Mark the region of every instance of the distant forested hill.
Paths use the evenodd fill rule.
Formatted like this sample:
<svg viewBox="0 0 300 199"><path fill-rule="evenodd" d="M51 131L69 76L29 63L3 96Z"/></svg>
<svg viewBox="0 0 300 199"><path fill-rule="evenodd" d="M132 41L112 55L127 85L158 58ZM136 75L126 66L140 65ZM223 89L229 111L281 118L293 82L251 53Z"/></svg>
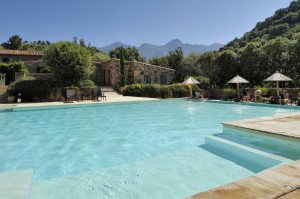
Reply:
<svg viewBox="0 0 300 199"><path fill-rule="evenodd" d="M227 81L238 74L249 81L251 86L269 86L274 87L274 83L266 83L263 80L272 74L277 71L281 72L293 79L293 82L288 82L283 86L290 87L300 87L300 0L296 0L291 3L289 7L277 10L274 15L266 19L262 22L258 22L256 26L249 32L245 33L243 37L235 39L227 44L217 52L213 52L205 53L199 57L199 62L202 75L208 77L212 86L217 88L221 88L227 86Z"/></svg>
<svg viewBox="0 0 300 199"><path fill-rule="evenodd" d="M290 7L277 10L273 16L266 19L262 22L258 22L254 29L249 32L245 33L243 37L239 39L236 39L228 43L224 48L225 49L232 47L236 48L239 47L245 47L247 43L252 42L259 42L264 43L277 37L281 37L291 39L295 36L295 34L300 32L300 0L291 2Z"/></svg>

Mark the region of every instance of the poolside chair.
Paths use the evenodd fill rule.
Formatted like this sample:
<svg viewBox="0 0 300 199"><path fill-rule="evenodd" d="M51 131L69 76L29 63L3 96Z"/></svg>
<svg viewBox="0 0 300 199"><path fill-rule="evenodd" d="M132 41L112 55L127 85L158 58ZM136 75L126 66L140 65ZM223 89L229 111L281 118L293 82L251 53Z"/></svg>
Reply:
<svg viewBox="0 0 300 199"><path fill-rule="evenodd" d="M105 99L106 102L106 97L102 91L101 93L101 87L100 86L96 86L94 87L93 98L94 100L99 101L99 99L100 97L100 100Z"/></svg>
<svg viewBox="0 0 300 199"><path fill-rule="evenodd" d="M72 88L67 88L66 91L66 98L65 96L66 102L74 101L78 100L77 99L76 89Z"/></svg>

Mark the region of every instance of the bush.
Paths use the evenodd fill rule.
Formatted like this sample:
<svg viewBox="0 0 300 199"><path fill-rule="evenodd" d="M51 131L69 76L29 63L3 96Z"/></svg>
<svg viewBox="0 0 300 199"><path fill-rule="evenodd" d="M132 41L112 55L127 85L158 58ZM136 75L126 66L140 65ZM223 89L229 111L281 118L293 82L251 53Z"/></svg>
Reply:
<svg viewBox="0 0 300 199"><path fill-rule="evenodd" d="M150 84L144 84L146 85L140 84L132 84L134 85L129 85L125 86L123 91L123 95L127 96L148 97L158 98L179 97L188 97L190 93L189 87L187 85L179 84L168 85ZM194 88L198 91L201 90L198 88Z"/></svg>
<svg viewBox="0 0 300 199"><path fill-rule="evenodd" d="M93 81L89 80L83 80L85 81L82 81L79 83L79 87L82 88L93 88L95 85Z"/></svg>
<svg viewBox="0 0 300 199"><path fill-rule="evenodd" d="M123 94L125 96L135 96L140 97L142 92L142 85L138 84L134 84L132 85L128 85L124 87Z"/></svg>
<svg viewBox="0 0 300 199"><path fill-rule="evenodd" d="M155 98L159 98L160 96L160 85L158 84L146 84L142 86L142 96Z"/></svg>
<svg viewBox="0 0 300 199"><path fill-rule="evenodd" d="M170 88L172 92L173 97L176 98L181 97L185 97L190 96L190 90L189 85L177 84L174 84L170 85Z"/></svg>
<svg viewBox="0 0 300 199"><path fill-rule="evenodd" d="M2 73L6 74L6 84L8 84L14 81L15 79L15 73L18 72L26 74L28 73L28 70L24 63L25 62L17 61L16 62L8 63L0 62L0 73Z"/></svg>
<svg viewBox="0 0 300 199"><path fill-rule="evenodd" d="M168 85L164 85L160 86L160 97L163 98L168 98L169 96L170 90Z"/></svg>
<svg viewBox="0 0 300 199"><path fill-rule="evenodd" d="M50 78L38 79L31 77L26 77L18 80L10 84L8 88L7 93L10 95L17 96L20 92L22 96L22 101L39 101L48 99L51 93L54 88L57 88L54 78Z"/></svg>
<svg viewBox="0 0 300 199"><path fill-rule="evenodd" d="M200 86L201 88L205 88L206 89L210 87L210 81L208 77L203 76L202 76L195 77L196 80L200 82Z"/></svg>
<svg viewBox="0 0 300 199"><path fill-rule="evenodd" d="M268 97L269 95L269 89L265 87L255 87L256 90L261 90L261 96Z"/></svg>
<svg viewBox="0 0 300 199"><path fill-rule="evenodd" d="M232 99L236 97L236 93L237 94L235 89L227 88L225 88L224 91L224 99L227 100Z"/></svg>

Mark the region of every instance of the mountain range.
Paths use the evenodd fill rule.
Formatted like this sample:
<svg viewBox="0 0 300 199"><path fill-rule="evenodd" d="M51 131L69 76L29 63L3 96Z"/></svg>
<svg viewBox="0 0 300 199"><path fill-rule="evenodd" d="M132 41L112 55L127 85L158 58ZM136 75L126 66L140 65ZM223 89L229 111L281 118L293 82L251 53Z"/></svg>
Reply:
<svg viewBox="0 0 300 199"><path fill-rule="evenodd" d="M155 57L160 57L165 56L169 54L169 51L174 51L177 47L181 47L185 55L187 55L192 52L201 53L218 50L225 45L221 44L215 43L211 45L198 45L183 43L178 39L174 39L164 45L156 45L145 43L142 44L138 47L136 47L139 51L140 54L147 59ZM126 47L130 47L130 45L124 44L120 42L116 42L112 44L104 47L100 47L99 49L107 53L111 50L117 47L121 46Z"/></svg>

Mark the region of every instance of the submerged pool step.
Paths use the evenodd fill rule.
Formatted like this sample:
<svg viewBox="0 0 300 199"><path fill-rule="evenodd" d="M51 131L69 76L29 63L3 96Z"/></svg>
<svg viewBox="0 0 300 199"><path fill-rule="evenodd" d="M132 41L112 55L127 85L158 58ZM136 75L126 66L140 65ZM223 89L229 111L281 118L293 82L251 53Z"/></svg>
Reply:
<svg viewBox="0 0 300 199"><path fill-rule="evenodd" d="M291 162L292 160L279 156L265 152L249 147L218 137L213 135L210 135L205 137L205 142L207 146L211 149L214 149L225 155L230 155L230 156L242 161L246 164L250 164L261 167L262 168L267 168L275 166L279 164Z"/></svg>
<svg viewBox="0 0 300 199"><path fill-rule="evenodd" d="M31 169L27 169L25 170L16 170L18 171L0 173L0 198L11 199L28 199L29 197L30 190L33 170Z"/></svg>

